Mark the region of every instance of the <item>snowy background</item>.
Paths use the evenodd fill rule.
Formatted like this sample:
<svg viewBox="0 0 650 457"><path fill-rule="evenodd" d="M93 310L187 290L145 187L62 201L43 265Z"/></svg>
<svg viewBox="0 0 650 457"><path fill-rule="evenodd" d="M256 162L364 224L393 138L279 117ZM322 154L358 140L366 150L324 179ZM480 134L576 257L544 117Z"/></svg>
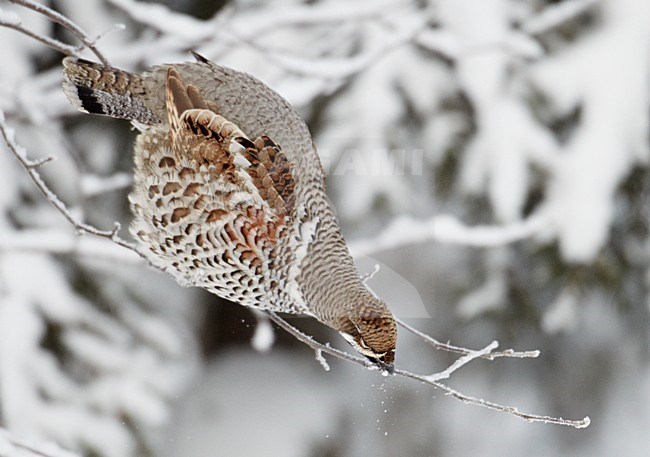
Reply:
<svg viewBox="0 0 650 457"><path fill-rule="evenodd" d="M256 318L248 311L196 289L183 288L109 240L78 235L35 187L4 145L0 146L0 424L24 439L50 442L87 456L434 456L639 456L650 455L650 186L649 173L650 3L646 0L419 0L213 1L55 0L45 3L80 25L113 64L135 72L158 63L186 61L192 48L216 62L252 73L287 97L308 121L328 174L328 189L362 274L382 265L370 284L399 316L440 340L478 349L496 338L505 347L542 350L540 359L476 361L454 374L448 383L463 392L537 413L576 419L591 416L592 426L582 430L535 423L457 402L426 386L329 359L332 369L326 373L308 348L280 331L268 352L254 350ZM0 19L0 108L31 158L57 156L38 171L75 215L105 230L119 220L127 228L133 130L124 122L82 115L69 106L60 89L60 54L16 29L20 28L76 46L81 43L61 26L27 8L1 0ZM396 365L424 374L443 369L454 359L401 331ZM291 321L323 341L345 348L339 336L311 321ZM1 433L0 455L23 455L6 447Z"/></svg>

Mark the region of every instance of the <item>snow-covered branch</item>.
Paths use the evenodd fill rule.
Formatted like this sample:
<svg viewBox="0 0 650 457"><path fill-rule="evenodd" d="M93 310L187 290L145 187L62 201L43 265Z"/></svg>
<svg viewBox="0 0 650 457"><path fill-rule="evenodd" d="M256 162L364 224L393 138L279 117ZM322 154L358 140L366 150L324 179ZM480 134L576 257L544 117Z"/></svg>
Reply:
<svg viewBox="0 0 650 457"><path fill-rule="evenodd" d="M174 12L164 5L138 2L131 0L107 0L108 3L122 10L134 21L150 27L160 32L184 41L188 43L198 43L211 39L219 32L220 26L223 21L219 15L214 16L213 18L207 21L202 21L185 14Z"/></svg>
<svg viewBox="0 0 650 457"><path fill-rule="evenodd" d="M49 229L31 229L12 232L5 231L0 239L0 252L39 252L51 254L75 256L82 258L97 259L127 265L143 265L143 259L138 253L130 249L120 249L110 238L102 237L96 237L80 236L72 231Z"/></svg>
<svg viewBox="0 0 650 457"><path fill-rule="evenodd" d="M515 222L501 226L467 226L452 215L437 215L428 219L420 220L407 216L400 216L389 222L385 228L375 236L351 242L349 248L354 255L370 255L374 253L395 249L405 246L435 241L436 242L486 248L502 246L518 241L533 238L551 231L551 221L549 217L542 213L531 216L523 221Z"/></svg>
<svg viewBox="0 0 650 457"><path fill-rule="evenodd" d="M25 439L20 438L6 429L0 428L0 454L4 457L80 457L80 454L74 454L61 448L57 445L53 443L35 443Z"/></svg>

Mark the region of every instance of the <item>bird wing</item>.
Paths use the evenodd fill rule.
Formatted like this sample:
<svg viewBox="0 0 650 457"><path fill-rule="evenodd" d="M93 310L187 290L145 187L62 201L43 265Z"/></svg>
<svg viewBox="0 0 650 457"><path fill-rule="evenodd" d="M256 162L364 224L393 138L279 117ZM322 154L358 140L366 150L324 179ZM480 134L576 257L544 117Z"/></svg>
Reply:
<svg viewBox="0 0 650 457"><path fill-rule="evenodd" d="M204 100L197 88L191 84L185 85L176 71L172 67L168 71L167 85L168 115L172 148L180 157L187 157L196 162L214 166L211 172L215 179L232 183L253 194L266 204L262 207L277 218L283 218L290 214L295 204L295 183L292 170L292 165L280 147L268 135L262 135L252 141L233 123L218 114L220 108L213 102Z"/></svg>
<svg viewBox="0 0 650 457"><path fill-rule="evenodd" d="M251 140L233 123L219 114L219 108L214 102L206 101L195 86L185 83L174 69L170 68L167 75L166 88L166 102L169 131L156 127L143 134L136 146L142 152L136 162L136 187L133 198L136 221L134 232L175 268L187 275L192 283L206 288L223 297L251 306L263 307L265 287L263 282L268 276L273 251L290 221L295 198L292 166L280 148L271 138L264 136Z"/></svg>
<svg viewBox="0 0 650 457"><path fill-rule="evenodd" d="M167 107L165 88L169 67L173 68L188 86L194 86L205 100L213 102L218 109L214 111L236 125L252 141L267 135L280 148L286 158L299 173L294 173L293 178L295 186L294 191L298 201L303 200L308 189L324 186L324 176L320 161L307 127L296 110L280 95L258 79L244 73L203 60L198 62L191 62L155 67L143 77L146 92L145 97L146 106L164 120Z"/></svg>

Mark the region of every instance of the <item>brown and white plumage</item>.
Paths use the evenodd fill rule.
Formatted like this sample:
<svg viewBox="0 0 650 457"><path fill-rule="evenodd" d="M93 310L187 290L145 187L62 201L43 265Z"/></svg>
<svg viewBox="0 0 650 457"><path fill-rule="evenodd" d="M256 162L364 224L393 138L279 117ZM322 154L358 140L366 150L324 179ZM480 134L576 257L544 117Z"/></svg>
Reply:
<svg viewBox="0 0 650 457"><path fill-rule="evenodd" d="M358 351L385 367L392 367L396 338L396 324L388 308L368 290L358 276L325 193L324 174L307 128L294 109L278 94L250 75L216 65L197 55L197 62L159 66L140 76L79 59L64 59L64 90L73 104L82 111L133 120L141 131L135 146L135 183L130 199L135 218L131 231L167 264L186 276L189 281L220 296L254 308L312 316L340 332Z"/></svg>

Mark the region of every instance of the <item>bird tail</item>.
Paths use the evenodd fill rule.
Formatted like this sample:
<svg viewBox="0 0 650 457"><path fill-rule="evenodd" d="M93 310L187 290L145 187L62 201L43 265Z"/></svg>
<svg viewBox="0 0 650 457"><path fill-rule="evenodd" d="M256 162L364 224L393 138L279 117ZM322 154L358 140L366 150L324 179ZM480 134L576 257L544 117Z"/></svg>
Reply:
<svg viewBox="0 0 650 457"><path fill-rule="evenodd" d="M71 104L83 112L131 120L150 125L160 123L161 119L148 107L145 101L146 92L142 77L116 68L73 57L66 57L63 61L63 89Z"/></svg>

